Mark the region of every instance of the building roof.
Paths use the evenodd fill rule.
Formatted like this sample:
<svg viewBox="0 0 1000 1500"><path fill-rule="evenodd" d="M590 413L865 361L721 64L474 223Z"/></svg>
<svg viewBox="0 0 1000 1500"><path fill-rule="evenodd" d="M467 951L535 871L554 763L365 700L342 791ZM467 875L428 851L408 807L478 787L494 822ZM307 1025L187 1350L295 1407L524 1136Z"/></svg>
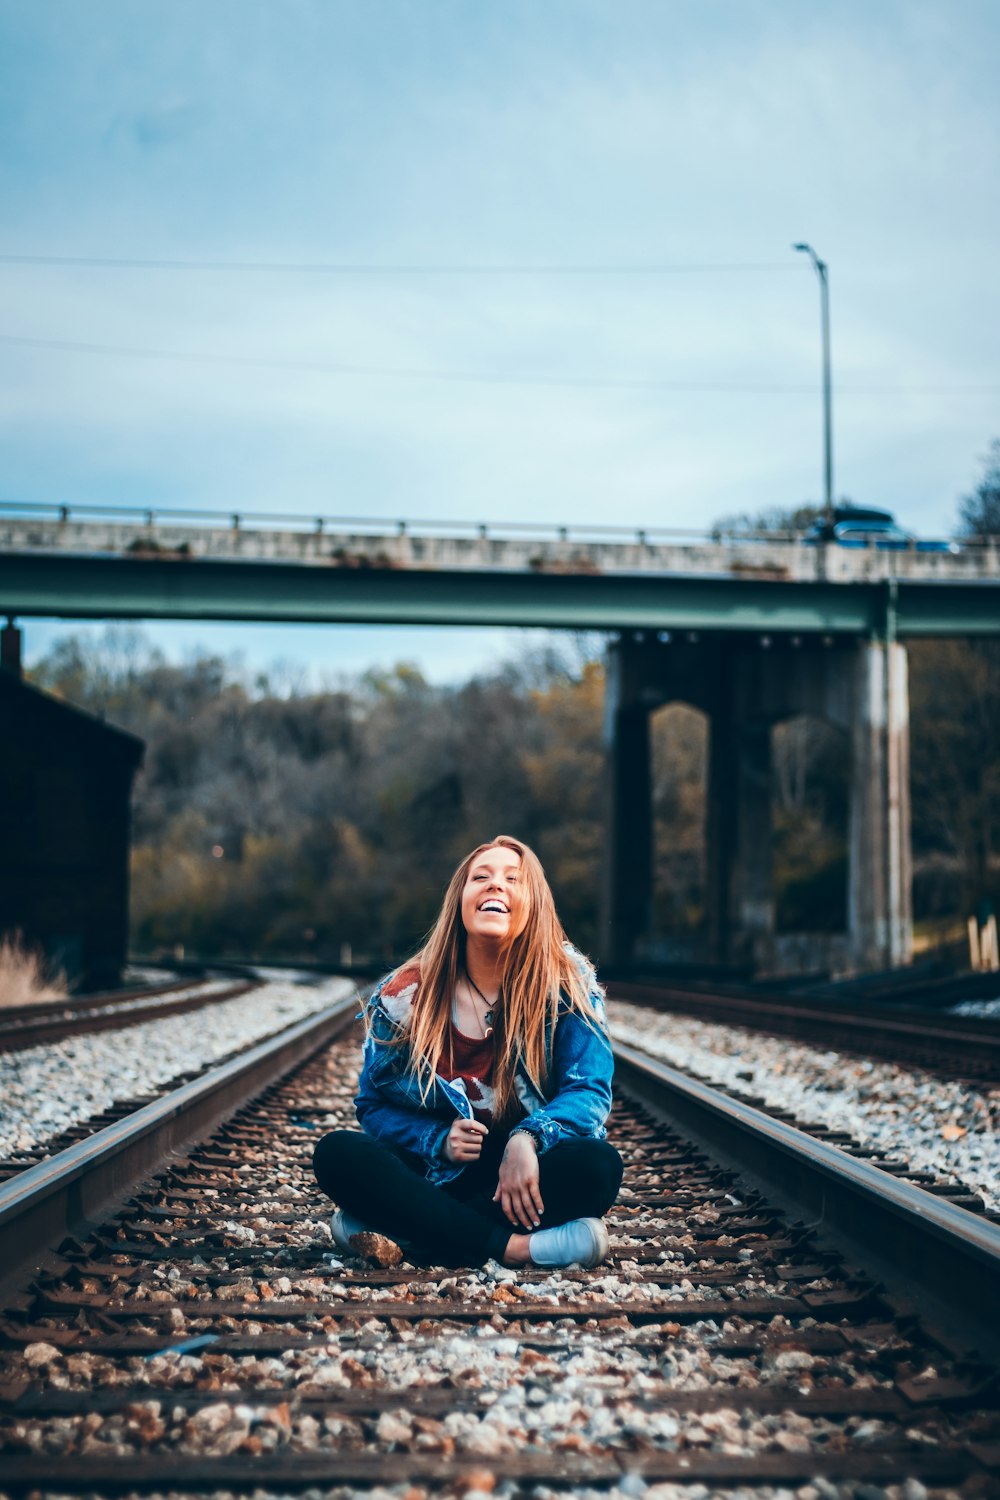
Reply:
<svg viewBox="0 0 1000 1500"><path fill-rule="evenodd" d="M99 749L133 770L142 759L146 744L141 738L107 723L95 715L60 699L24 680L10 670L0 669L0 715L7 719L8 734L19 725L43 736L56 735L69 738L74 744Z"/></svg>

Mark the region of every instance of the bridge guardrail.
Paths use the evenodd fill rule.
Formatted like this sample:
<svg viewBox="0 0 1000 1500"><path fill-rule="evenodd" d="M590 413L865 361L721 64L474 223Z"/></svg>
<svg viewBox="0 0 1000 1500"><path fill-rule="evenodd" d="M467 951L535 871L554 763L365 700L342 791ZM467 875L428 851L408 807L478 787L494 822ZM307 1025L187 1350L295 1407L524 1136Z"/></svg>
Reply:
<svg viewBox="0 0 1000 1500"><path fill-rule="evenodd" d="M662 526L632 526L591 523L566 524L503 520L486 522L458 519L421 519L236 510L109 505L83 503L0 501L0 516L17 519L105 521L109 523L133 521L151 530L183 522L205 528L298 530L334 534L357 530L373 537L492 538L497 540L526 538L584 545L589 541L630 545L805 545L805 530L739 531L726 527L693 528ZM962 537L961 547L971 550L996 550L997 537ZM882 550L874 537L865 550ZM912 538L909 550L916 550L917 538ZM837 543L819 543L820 548Z"/></svg>

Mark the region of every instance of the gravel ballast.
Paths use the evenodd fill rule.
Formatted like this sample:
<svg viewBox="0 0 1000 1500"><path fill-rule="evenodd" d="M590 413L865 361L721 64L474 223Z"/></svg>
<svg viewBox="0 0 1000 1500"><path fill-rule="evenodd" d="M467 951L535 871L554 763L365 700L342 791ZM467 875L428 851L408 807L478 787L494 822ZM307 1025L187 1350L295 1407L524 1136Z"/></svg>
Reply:
<svg viewBox="0 0 1000 1500"><path fill-rule="evenodd" d="M0 1420L0 1445L42 1474L57 1463L86 1479L87 1465L203 1466L212 1494L225 1495L226 1461L262 1460L256 1500L283 1494L267 1463L286 1476L363 1464L373 1480L383 1457L397 1475L410 1457L440 1468L441 1477L375 1486L315 1483L304 1499L438 1500L560 1500L568 1494L615 1500L705 1500L717 1494L745 1500L943 1500L946 1494L905 1478L884 1487L801 1477L871 1450L873 1471L906 1441L917 1467L931 1448L981 1433L966 1416L910 1408L894 1388L898 1373L935 1381L952 1373L945 1351L915 1338L909 1325L874 1334L867 1300L843 1337L844 1310L824 1298L858 1291L857 1271L845 1276L768 1210L744 1202L733 1180L669 1133L651 1133L641 1113L622 1103L611 1130L627 1153L628 1176L610 1218L614 1257L592 1271L501 1266L428 1268L403 1261L390 1275L332 1249L327 1202L311 1174L311 1149L320 1133L352 1124L359 1048L353 1039L336 1043L149 1185L102 1230L95 1260L38 1284L46 1319L0 1352L0 1385L28 1391ZM580 1473L580 1483L517 1481L520 1464ZM732 1490L683 1480L685 1468L739 1472ZM683 1477L677 1484L655 1483L628 1469L650 1460ZM753 1484L754 1474L785 1459L798 1482ZM38 1394L57 1399L53 1410L30 1409Z"/></svg>
<svg viewBox="0 0 1000 1500"><path fill-rule="evenodd" d="M753 1032L749 1028L706 1022L676 1014L663 1014L623 1002L608 1003L609 1027L614 1038L710 1083L724 1085L735 1094L765 1100L765 1107L787 1110L804 1124L820 1124L849 1133L857 1142L905 1158L911 1166L958 1180L983 1198L989 1207L1000 1211L1000 1090L984 1091L887 1062L867 1060Z"/></svg>
<svg viewBox="0 0 1000 1500"><path fill-rule="evenodd" d="M247 994L187 1013L88 1035L73 1036L62 1041L0 1056L0 1156L37 1149L64 1131L124 1100L154 1092L182 1075L217 1064L232 1053L281 1030L336 1001L354 988L353 980L337 977L306 984L284 981L270 982Z"/></svg>

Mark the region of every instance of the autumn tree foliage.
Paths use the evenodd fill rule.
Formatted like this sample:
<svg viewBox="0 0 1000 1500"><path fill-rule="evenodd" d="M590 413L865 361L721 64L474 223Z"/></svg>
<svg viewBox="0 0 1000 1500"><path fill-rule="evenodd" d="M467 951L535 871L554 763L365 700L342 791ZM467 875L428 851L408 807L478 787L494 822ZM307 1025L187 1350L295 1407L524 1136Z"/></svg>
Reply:
<svg viewBox="0 0 1000 1500"><path fill-rule="evenodd" d="M208 655L183 666L170 665L136 632L111 630L96 653L71 637L53 650L34 674L36 682L144 737L148 749L136 787L133 829L133 947L151 953L183 944L190 953L339 957L343 949L378 961L415 947L431 924L450 872L470 846L499 832L515 832L539 850L567 927L584 949L596 946L595 886L602 846L602 665L573 644L530 650L522 659L456 687L433 686L406 663L316 693L262 679L248 685L227 663Z"/></svg>
<svg viewBox="0 0 1000 1500"><path fill-rule="evenodd" d="M969 914L988 901L1000 906L1000 641L984 639L917 642L910 650L912 777L912 798L920 842L915 841L915 895L918 907L933 913L954 910ZM959 534L975 547L978 539L1000 539L1000 438L994 439L985 458L979 484L959 503Z"/></svg>
<svg viewBox="0 0 1000 1500"><path fill-rule="evenodd" d="M602 642L558 641L456 686L434 686L406 663L308 692L294 674L278 672L252 680L219 658L205 655L178 666L166 662L140 631L112 629L96 651L71 636L53 649L33 674L38 684L140 735L148 745L133 804L133 950L239 956L306 957L338 962L345 950L379 964L414 948L433 920L445 881L466 849L500 831L524 837L542 856L568 931L583 948L598 952L598 906L605 854ZM913 839L916 917L963 915L1000 888L1000 646L943 640L910 645ZM794 720L773 730L772 817L776 912L779 930L834 930L845 923L848 756L842 734L815 720ZM695 956L707 929L705 822L710 725L701 714L675 703L651 716L654 840L653 950Z"/></svg>
<svg viewBox="0 0 1000 1500"><path fill-rule="evenodd" d="M970 914L986 900L1000 906L1000 642L946 640L916 642L910 651L911 737L911 795L914 825L915 909L928 915Z"/></svg>

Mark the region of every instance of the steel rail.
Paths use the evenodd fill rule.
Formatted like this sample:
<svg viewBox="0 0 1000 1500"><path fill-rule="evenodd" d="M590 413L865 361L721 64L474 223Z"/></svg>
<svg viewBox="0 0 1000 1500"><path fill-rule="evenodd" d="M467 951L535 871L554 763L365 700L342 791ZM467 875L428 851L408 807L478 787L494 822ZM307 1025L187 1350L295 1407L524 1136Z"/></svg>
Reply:
<svg viewBox="0 0 1000 1500"><path fill-rule="evenodd" d="M607 989L617 998L659 1000L727 1005L750 1014L775 1012L808 1022L824 1023L845 1020L869 1030L962 1042L988 1040L993 1044L1000 1044L1000 1019L932 1014L920 1009L893 1004L890 1010L884 1001L866 1003L850 1002L827 997L805 998L792 992L779 994L724 985L708 987L612 980ZM1000 981L994 979L992 988L1000 988Z"/></svg>
<svg viewBox="0 0 1000 1500"><path fill-rule="evenodd" d="M93 1009L147 999L151 1001L180 989L189 989L195 984L203 981L201 975L189 975L185 977L174 977L163 983L84 994L70 994L51 999L42 999L4 1007L0 1011L0 1024L5 1025L26 1022L66 1015L79 1015Z"/></svg>
<svg viewBox="0 0 1000 1500"><path fill-rule="evenodd" d="M147 1004L140 998L110 1004L99 1010L89 1007L77 1012L71 1004L56 1013L7 1025L5 1019L0 1019L0 1053L21 1050L78 1035L87 1035L106 1030L123 1029L147 1022L199 1010L238 997L259 986L260 981L243 981L206 994L201 992L173 998L167 993L163 1000L151 995ZM172 988L192 989L191 984Z"/></svg>
<svg viewBox="0 0 1000 1500"><path fill-rule="evenodd" d="M914 1049L927 1051L927 1069L951 1077L976 1078L979 1082L1000 1081L1000 1025L993 1019L969 1017L934 1017L920 1011L840 1004L829 1000L804 1001L799 998L739 992L722 988L700 989L614 981L608 985L609 998L716 1022L736 1024L808 1042L845 1047L867 1057L879 1055L914 1061Z"/></svg>
<svg viewBox="0 0 1000 1500"><path fill-rule="evenodd" d="M838 1248L869 1267L912 1302L915 1311L930 1323L962 1329L972 1345L995 1352L1000 1345L1000 1330L990 1325L988 1309L1000 1306L1000 1227L856 1159L755 1108L679 1071L621 1042L615 1041L616 1083L656 1115L675 1121L741 1174L764 1182L771 1193L794 1213L807 1216Z"/></svg>
<svg viewBox="0 0 1000 1500"><path fill-rule="evenodd" d="M209 1132L246 1101L347 1030L356 1015L358 996L356 991L101 1130L77 1144L0 1185L0 1278L13 1280L57 1242L108 1210L108 1206L156 1167L168 1153L182 1149Z"/></svg>

